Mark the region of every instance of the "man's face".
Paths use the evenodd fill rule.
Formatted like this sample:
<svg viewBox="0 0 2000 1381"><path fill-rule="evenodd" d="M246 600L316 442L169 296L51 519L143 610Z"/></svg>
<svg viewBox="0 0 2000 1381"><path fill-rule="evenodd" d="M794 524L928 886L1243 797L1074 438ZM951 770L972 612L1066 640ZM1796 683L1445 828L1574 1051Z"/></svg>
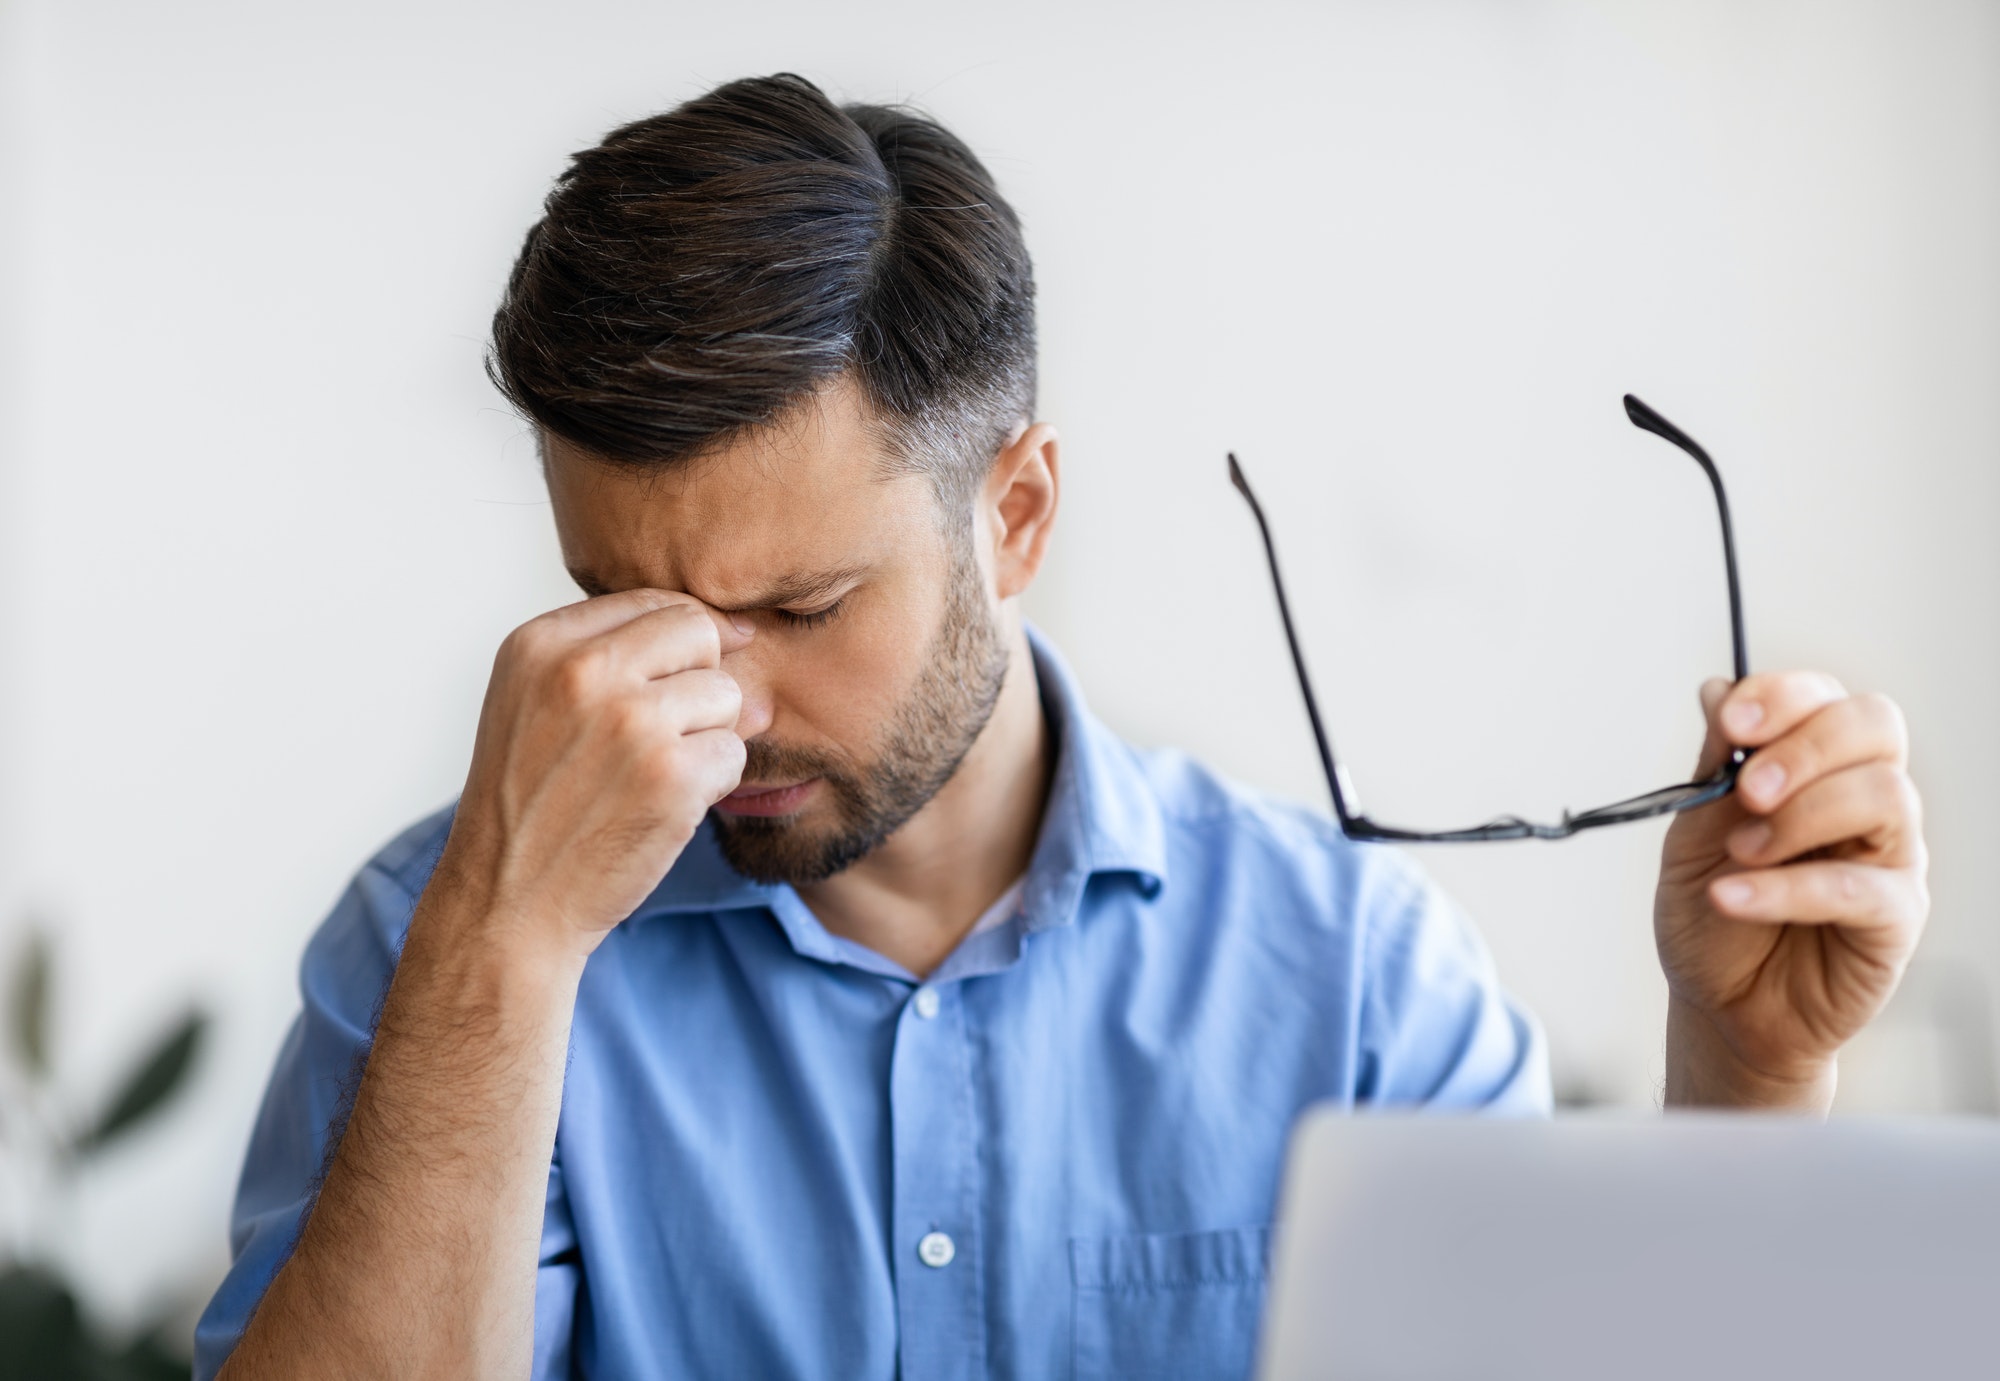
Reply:
<svg viewBox="0 0 2000 1381"><path fill-rule="evenodd" d="M754 639L724 663L744 692L738 730L749 746L742 787L715 809L718 840L731 866L754 879L802 883L821 880L866 854L919 809L948 780L989 718L1006 668L1007 650L990 581L965 514L943 521L929 476L884 477L883 448L856 390L844 381L823 392L817 406L674 471L656 475L607 466L545 436L545 468L565 563L587 595L644 586L686 592L755 626Z"/></svg>

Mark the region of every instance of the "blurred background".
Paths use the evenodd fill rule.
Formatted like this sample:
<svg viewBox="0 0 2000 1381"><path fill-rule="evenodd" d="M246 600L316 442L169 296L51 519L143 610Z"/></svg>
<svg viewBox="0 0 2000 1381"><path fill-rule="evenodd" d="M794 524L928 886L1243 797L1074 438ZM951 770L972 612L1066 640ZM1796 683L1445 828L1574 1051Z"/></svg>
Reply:
<svg viewBox="0 0 2000 1381"><path fill-rule="evenodd" d="M794 69L845 99L913 100L985 156L1025 220L1041 283L1044 413L1066 437L1062 530L1030 611L1069 654L1102 716L1139 742L1181 745L1240 778L1324 809L1324 794L1251 526L1223 471L1235 448L1271 510L1331 728L1372 814L1425 828L1596 804L1685 777L1699 743L1698 683L1728 669L1726 606L1712 500L1689 461L1625 423L1618 398L1633 390L1708 445L1732 488L1753 667L1817 666L1906 708L1934 852L1932 929L1904 993L1844 1062L1841 1111L1994 1111L2000 905L1989 880L2000 823L2000 429L2000 7L1987 0L1740 0L1366 4L810 3L263 3L0 0L0 958L48 936L44 1077L18 1051L5 1076L10 1250L36 1234L113 1333L199 1304L226 1264L226 1211L257 1098L292 1013L300 948L359 862L458 788L493 647L511 626L569 599L529 438L480 371L489 312L550 178L607 129L740 75ZM1481 924L1506 979L1546 1022L1563 1099L1644 1107L1658 1100L1664 997L1649 930L1661 822L1574 839L1420 854ZM211 1018L170 1098L57 1182L27 1168L20 1127L101 1122L193 1010Z"/></svg>

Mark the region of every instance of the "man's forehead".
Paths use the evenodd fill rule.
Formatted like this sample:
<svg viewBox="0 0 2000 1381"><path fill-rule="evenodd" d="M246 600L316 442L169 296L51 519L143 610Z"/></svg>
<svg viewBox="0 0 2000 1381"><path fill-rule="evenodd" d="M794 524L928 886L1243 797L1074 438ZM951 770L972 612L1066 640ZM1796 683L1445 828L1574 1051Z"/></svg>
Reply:
<svg viewBox="0 0 2000 1381"><path fill-rule="evenodd" d="M935 527L931 486L925 476L898 472L855 389L840 385L770 426L750 429L686 463L652 471L604 462L554 435L541 436L544 464L566 563L587 591L666 583L728 608L802 602L858 578L868 568Z"/></svg>

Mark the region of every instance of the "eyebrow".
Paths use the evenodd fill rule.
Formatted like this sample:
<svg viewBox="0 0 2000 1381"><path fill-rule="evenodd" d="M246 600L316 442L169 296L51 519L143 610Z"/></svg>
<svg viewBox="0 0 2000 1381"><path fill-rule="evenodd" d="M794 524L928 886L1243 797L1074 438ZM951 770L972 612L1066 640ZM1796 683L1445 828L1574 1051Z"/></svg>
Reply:
<svg viewBox="0 0 2000 1381"><path fill-rule="evenodd" d="M723 613L738 613L789 605L807 605L821 601L850 586L866 574L869 568L863 565L846 565L818 571L788 573L771 580L754 596L735 603L725 604L709 601L712 607ZM587 596L596 597L612 592L610 587L588 570L571 567L569 571L571 578Z"/></svg>

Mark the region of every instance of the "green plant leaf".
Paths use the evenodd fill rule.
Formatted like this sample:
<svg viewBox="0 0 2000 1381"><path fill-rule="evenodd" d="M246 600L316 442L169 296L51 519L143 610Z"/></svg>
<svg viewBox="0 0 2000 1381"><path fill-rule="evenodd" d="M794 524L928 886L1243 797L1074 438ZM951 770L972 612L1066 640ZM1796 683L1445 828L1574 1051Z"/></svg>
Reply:
<svg viewBox="0 0 2000 1381"><path fill-rule="evenodd" d="M188 1075L209 1023L206 1014L191 1011L156 1047L151 1055L131 1073L119 1093L96 1123L75 1140L74 1151L80 1156L92 1153L147 1118L172 1097Z"/></svg>
<svg viewBox="0 0 2000 1381"><path fill-rule="evenodd" d="M38 1381L75 1376L88 1363L89 1339L75 1300L65 1283L45 1269L15 1265L0 1271L0 1381Z"/></svg>
<svg viewBox="0 0 2000 1381"><path fill-rule="evenodd" d="M186 1381L191 1372L191 1357L166 1346L158 1337L148 1336L136 1341L112 1359L114 1366L104 1374L117 1377L117 1381Z"/></svg>
<svg viewBox="0 0 2000 1381"><path fill-rule="evenodd" d="M29 930L14 972L10 995L9 1026L15 1053L24 1069L38 1081L48 1074L48 1007L51 959L47 936L37 927Z"/></svg>

